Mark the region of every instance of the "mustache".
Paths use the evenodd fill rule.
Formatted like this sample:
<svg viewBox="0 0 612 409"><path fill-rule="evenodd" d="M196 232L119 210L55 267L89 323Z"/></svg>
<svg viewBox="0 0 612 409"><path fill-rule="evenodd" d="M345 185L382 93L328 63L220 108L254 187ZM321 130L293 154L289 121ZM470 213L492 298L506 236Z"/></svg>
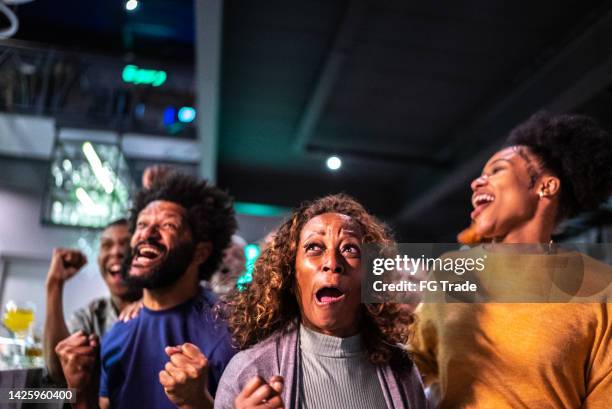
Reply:
<svg viewBox="0 0 612 409"><path fill-rule="evenodd" d="M154 247L164 253L168 252L167 251L167 247L153 239L149 238L136 243L136 244L131 250L131 257L135 257L142 246L147 245L153 247Z"/></svg>

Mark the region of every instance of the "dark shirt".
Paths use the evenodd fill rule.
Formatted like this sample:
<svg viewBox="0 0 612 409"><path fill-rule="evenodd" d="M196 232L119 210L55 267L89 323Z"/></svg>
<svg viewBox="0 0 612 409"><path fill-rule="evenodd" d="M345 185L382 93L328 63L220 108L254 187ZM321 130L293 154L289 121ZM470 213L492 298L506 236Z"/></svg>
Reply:
<svg viewBox="0 0 612 409"><path fill-rule="evenodd" d="M216 300L213 294L208 290L201 288L197 296L182 304L166 310L154 311L143 307L137 317L127 322L117 322L101 341L101 360L102 366L100 396L109 398L111 408L132 408L136 407L150 409L175 408L165 394L159 380L159 374L169 359L163 348L189 342L197 346L207 358L209 362L208 383L209 391L214 398L222 372L235 352L231 345L230 336L225 323L215 318L212 308Z"/></svg>
<svg viewBox="0 0 612 409"><path fill-rule="evenodd" d="M117 310L113 304L111 297L99 298L92 301L87 306L76 311L67 326L71 334L81 330L87 334L95 334L101 337L114 325L117 320L118 314Z"/></svg>

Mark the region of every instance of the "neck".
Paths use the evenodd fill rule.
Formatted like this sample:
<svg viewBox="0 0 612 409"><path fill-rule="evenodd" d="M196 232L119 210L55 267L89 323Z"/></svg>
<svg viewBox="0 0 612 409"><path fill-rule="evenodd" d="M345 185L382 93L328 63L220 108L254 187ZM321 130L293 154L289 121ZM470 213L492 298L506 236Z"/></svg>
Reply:
<svg viewBox="0 0 612 409"><path fill-rule="evenodd" d="M131 304L132 301L125 299L115 295L111 295L111 300L114 306L118 313L120 313L127 305Z"/></svg>
<svg viewBox="0 0 612 409"><path fill-rule="evenodd" d="M509 232L506 236L498 238L498 242L509 244L517 244L515 243L525 244L546 243L550 242L551 238L552 231L534 230L526 229L528 230L521 230Z"/></svg>
<svg viewBox="0 0 612 409"><path fill-rule="evenodd" d="M504 236L498 237L496 241L503 243L519 243L523 244L546 243L550 243L555 224L555 212L545 208L539 208L536 212L529 220L511 230Z"/></svg>
<svg viewBox="0 0 612 409"><path fill-rule="evenodd" d="M345 338L353 336L358 334L360 329L357 323L349 327L338 329L331 329L321 328L317 327L308 321L307 319L302 320L302 325L303 325L310 330L321 334L341 338Z"/></svg>
<svg viewBox="0 0 612 409"><path fill-rule="evenodd" d="M145 289L143 293L143 302L144 306L151 310L163 310L168 309L185 302L194 297L199 292L199 280L197 268L190 267L177 282L167 287L156 289Z"/></svg>

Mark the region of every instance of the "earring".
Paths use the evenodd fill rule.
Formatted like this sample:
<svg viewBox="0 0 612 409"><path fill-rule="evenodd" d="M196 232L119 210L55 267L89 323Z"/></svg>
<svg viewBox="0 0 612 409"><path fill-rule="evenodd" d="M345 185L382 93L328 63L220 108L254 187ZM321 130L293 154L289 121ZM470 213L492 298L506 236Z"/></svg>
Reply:
<svg viewBox="0 0 612 409"><path fill-rule="evenodd" d="M540 201L544 196L544 193L542 190L538 192L539 197Z"/></svg>

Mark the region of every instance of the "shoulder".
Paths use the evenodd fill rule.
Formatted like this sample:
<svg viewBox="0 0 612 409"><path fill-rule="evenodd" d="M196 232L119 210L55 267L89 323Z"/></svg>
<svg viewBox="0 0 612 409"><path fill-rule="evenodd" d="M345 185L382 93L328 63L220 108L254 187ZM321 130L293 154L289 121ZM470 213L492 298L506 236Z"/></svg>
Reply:
<svg viewBox="0 0 612 409"><path fill-rule="evenodd" d="M230 361L222 377L227 376L237 381L257 375L264 376L271 376L278 371L278 344L283 334L277 333L253 346L237 353Z"/></svg>
<svg viewBox="0 0 612 409"><path fill-rule="evenodd" d="M426 407L424 405L426 401L423 382L421 376L417 367L407 353L405 349L398 347L394 352L394 356L392 360L388 365L388 368L394 373L396 378L407 396L409 396L409 400L418 407Z"/></svg>
<svg viewBox="0 0 612 409"><path fill-rule="evenodd" d="M105 306L107 302L107 298L97 298L88 303L87 305L78 309L74 311L74 316L79 317L92 317L96 310L98 310L101 306Z"/></svg>
<svg viewBox="0 0 612 409"><path fill-rule="evenodd" d="M74 311L68 325L70 332L75 332L79 330L82 330L86 332L92 332L94 328L94 323L96 316L100 314L100 311L105 311L110 300L106 298L96 298L85 306Z"/></svg>
<svg viewBox="0 0 612 409"><path fill-rule="evenodd" d="M259 343L248 349L239 352L230 360L221 377L215 398L215 408L233 408L233 401L249 380L255 376L260 376L266 379L279 373L277 351L280 334L276 334Z"/></svg>
<svg viewBox="0 0 612 409"><path fill-rule="evenodd" d="M101 297L93 300L89 303L87 305L84 309L91 311L95 311L106 308L110 305L112 305L111 301L109 297Z"/></svg>

